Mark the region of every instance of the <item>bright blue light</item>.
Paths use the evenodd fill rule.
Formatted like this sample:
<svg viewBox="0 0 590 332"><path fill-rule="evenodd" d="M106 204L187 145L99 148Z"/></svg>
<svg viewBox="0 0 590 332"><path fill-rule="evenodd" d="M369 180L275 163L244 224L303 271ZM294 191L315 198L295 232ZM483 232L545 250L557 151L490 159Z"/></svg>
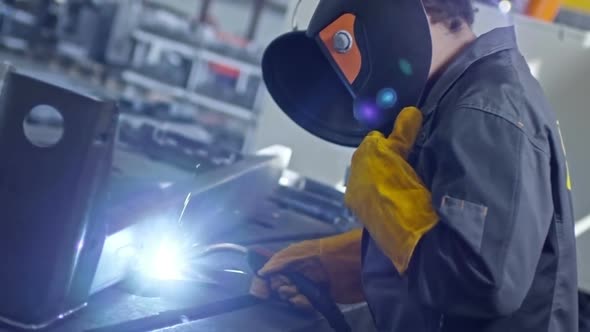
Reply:
<svg viewBox="0 0 590 332"><path fill-rule="evenodd" d="M390 88L386 88L381 90L380 90L377 95L377 105L382 109L387 109L393 107L397 102L397 95L394 89Z"/></svg>

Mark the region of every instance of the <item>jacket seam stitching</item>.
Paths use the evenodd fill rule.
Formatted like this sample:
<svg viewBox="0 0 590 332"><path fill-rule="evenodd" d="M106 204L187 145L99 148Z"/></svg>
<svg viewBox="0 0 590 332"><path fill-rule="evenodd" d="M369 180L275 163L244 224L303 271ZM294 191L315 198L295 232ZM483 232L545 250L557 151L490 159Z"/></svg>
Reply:
<svg viewBox="0 0 590 332"><path fill-rule="evenodd" d="M526 131L525 131L518 125L513 121L506 117L501 115L496 112L472 105L466 104L461 104L457 106L457 108L470 109L476 111L480 111L497 117L507 122L520 131L527 139L534 148L540 152L542 152L546 157L550 157L550 153L541 147L530 137Z"/></svg>
<svg viewBox="0 0 590 332"><path fill-rule="evenodd" d="M513 56L508 56L508 60L510 63L511 72L520 84L518 86L520 95L524 95L525 94L525 90L523 87L521 76L517 70L516 70L513 59ZM550 158L550 154L549 153L544 151L541 147L537 146L536 144L526 131L524 131L521 127L517 126L524 134L533 146L541 151L546 154L546 156ZM525 104L523 99L519 99L521 109L524 108Z"/></svg>
<svg viewBox="0 0 590 332"><path fill-rule="evenodd" d="M510 63L510 66L512 73L518 81L520 83L518 86L520 94L523 95L525 94L525 90L524 90L522 81L518 71L516 70L512 56L508 57L508 59ZM523 99L519 99L520 103L520 106L524 108L524 103Z"/></svg>
<svg viewBox="0 0 590 332"><path fill-rule="evenodd" d="M520 183L521 179L520 172L518 172L522 159L521 155L523 139L520 136L519 140L517 157L518 159L516 164L515 162L515 167L516 173L511 200L512 204L512 209L510 217L511 222L510 231L510 235L508 239L503 246L502 251L500 282L497 287L497 291L501 290L504 284L504 280L503 276L505 271L506 256L506 252L510 243L512 242L514 234L514 227L516 227L515 219L517 208L520 204L520 200L518 194L520 191Z"/></svg>

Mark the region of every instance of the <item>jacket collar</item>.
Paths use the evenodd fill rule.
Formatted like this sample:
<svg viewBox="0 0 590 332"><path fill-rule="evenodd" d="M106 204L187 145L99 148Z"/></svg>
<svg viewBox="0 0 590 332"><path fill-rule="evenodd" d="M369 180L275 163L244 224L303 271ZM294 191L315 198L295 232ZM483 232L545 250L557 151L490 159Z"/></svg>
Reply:
<svg viewBox="0 0 590 332"><path fill-rule="evenodd" d="M517 48L515 31L513 27L498 28L480 36L454 59L434 84L427 96L421 108L425 116L431 113L437 106L439 102L455 82L471 65L483 58L501 51L511 49Z"/></svg>

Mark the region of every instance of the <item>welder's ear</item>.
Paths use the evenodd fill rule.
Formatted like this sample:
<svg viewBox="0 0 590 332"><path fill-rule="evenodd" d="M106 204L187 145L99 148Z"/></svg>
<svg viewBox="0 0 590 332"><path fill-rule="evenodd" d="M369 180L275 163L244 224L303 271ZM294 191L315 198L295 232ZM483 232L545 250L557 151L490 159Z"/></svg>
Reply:
<svg viewBox="0 0 590 332"><path fill-rule="evenodd" d="M405 158L407 158L409 152L412 148L421 129L423 117L421 111L415 107L405 107L400 113L395 121L394 128L388 139L394 142L397 152Z"/></svg>

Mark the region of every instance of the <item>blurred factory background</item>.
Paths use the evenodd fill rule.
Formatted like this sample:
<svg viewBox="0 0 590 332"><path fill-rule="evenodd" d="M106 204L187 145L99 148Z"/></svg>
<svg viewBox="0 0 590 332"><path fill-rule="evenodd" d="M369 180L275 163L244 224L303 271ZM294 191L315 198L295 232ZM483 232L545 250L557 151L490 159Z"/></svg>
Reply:
<svg viewBox="0 0 590 332"><path fill-rule="evenodd" d="M253 132L261 105L262 88L259 64L264 47L276 34L283 22L287 7L287 0L241 1L162 0L86 1L21 0L0 2L0 31L1 59L43 75L50 75L52 82L61 81L65 84L83 86L94 93L120 101L121 109L126 115L123 125L139 126L144 124L178 134L207 145L212 144L239 151L247 146L249 134Z"/></svg>
<svg viewBox="0 0 590 332"><path fill-rule="evenodd" d="M164 132L206 145L213 145L236 151L249 152L271 142L292 139L302 142L298 135L285 135L282 124L265 122L260 126L260 113L271 118L280 116L266 96L261 79L260 62L264 47L280 33L290 28L294 21L303 27L318 0L304 0L294 20L290 19L297 1L281 0L4 0L0 2L0 58L39 75L50 75L51 80L86 88L94 93L118 100L124 115L121 126L156 130L160 135ZM590 5L585 0L566 0L562 2L545 0L482 0L485 6L476 23L479 32L485 30L484 25L496 25L514 15L534 16L538 20L554 22L533 25L539 29L554 29L553 37L558 42L576 34L583 37L585 29L590 29ZM523 36L524 52L548 45ZM332 183L342 179L346 167L340 167L339 171L329 170L328 180ZM552 95L550 84L556 80L549 74L544 74L543 82ZM533 65L548 68L547 62L541 64L543 54L531 59ZM338 153L337 159L342 165L348 161L348 155ZM323 179L322 167L311 175ZM585 48L583 39L577 47ZM316 168L316 164L303 167ZM565 40L559 47L569 43Z"/></svg>
<svg viewBox="0 0 590 332"><path fill-rule="evenodd" d="M342 204L342 189L353 150L322 141L296 126L275 104L265 90L260 65L263 52L272 39L296 26L303 30L320 0L0 0L0 61L14 64L20 72L106 100L115 100L120 111L111 183L113 209L110 228L93 285L93 292L107 288L122 279L119 265L103 263L112 253L128 244L122 229L137 221L120 221L148 205L155 214L169 187L182 193L179 200L187 206L186 185L194 196L227 196L229 202L258 207L255 190L273 192L253 220L245 226L218 223L217 214L207 226L211 228L220 227L217 238L256 243L281 239L279 249L289 241L334 234L358 226ZM532 72L541 83L560 120L573 180L581 296L590 293L590 264L584 261L590 249L590 184L588 151L590 112L590 0L479 0L474 28L478 35L500 26L515 25L519 44ZM55 131L63 128L63 119L57 111L49 109L33 109L24 124L25 133L34 145L50 145ZM264 177L258 159L261 150L271 146L282 155L279 161L265 161L263 166L278 172ZM28 125L44 124L44 128L33 140L27 135ZM223 212L223 220L239 219L241 207ZM211 190L247 175L249 180L235 181L222 195ZM204 206L213 204L206 199L195 207L196 219L202 218ZM119 303L117 320L130 319L128 311ZM130 207L122 203L146 194L144 201ZM109 300L89 311L101 313L110 306ZM590 317L590 300L584 298L582 308ZM170 183L181 184L178 189Z"/></svg>

